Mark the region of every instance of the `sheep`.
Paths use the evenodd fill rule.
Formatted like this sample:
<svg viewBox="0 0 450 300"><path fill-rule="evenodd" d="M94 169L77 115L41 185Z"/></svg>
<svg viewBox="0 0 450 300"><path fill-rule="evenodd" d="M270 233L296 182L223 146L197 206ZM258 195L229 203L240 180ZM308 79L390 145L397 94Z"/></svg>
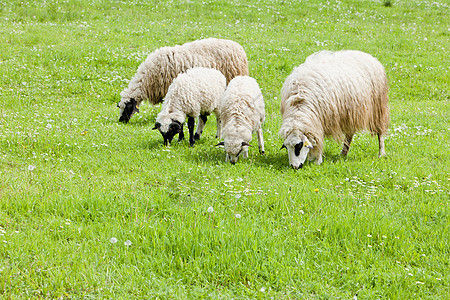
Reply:
<svg viewBox="0 0 450 300"><path fill-rule="evenodd" d="M226 77L218 70L198 67L187 70L187 72L179 74L169 87L167 94L163 103L161 112L157 116L154 130L158 129L164 138L164 145L167 146L172 140L175 134L179 134L179 142L184 138L183 129L183 124L188 116L189 141L191 148L196 140L200 139L203 130L207 121L207 117L212 111L216 115L217 125L217 135L220 136L220 115L219 108L220 100L226 88ZM195 135L193 133L195 123L194 118L199 118L198 126Z"/></svg>
<svg viewBox="0 0 450 300"><path fill-rule="evenodd" d="M256 131L260 153L264 155L264 144L262 126L261 126L265 119L265 105L263 96L257 82L254 78L247 76L238 76L231 80L224 94L220 104L220 112L222 128L222 136L225 140L215 146L223 146L226 153L226 161L230 160L232 164L236 163L240 155L244 158L248 158L248 148L252 139L252 133Z"/></svg>
<svg viewBox="0 0 450 300"><path fill-rule="evenodd" d="M127 123L135 112L139 112L139 107L142 101L147 100L154 105L162 102L172 81L180 74L191 68L198 67L212 68L221 71L226 78L227 83L237 75L249 75L247 56L242 46L234 41L222 39L208 38L187 43L171 47L163 47L154 51L146 59L138 68L136 73L129 83L129 86L120 93L121 99L117 106L120 108L120 116L119 121Z"/></svg>
<svg viewBox="0 0 450 300"><path fill-rule="evenodd" d="M322 156L324 137L330 137L337 141L344 140L341 156L346 157L354 134L359 131L366 130L378 135L379 147L379 157L385 155L384 137L389 125L388 84L387 77L383 66L376 58L364 52L353 50L346 50L337 52L321 51L310 55L303 64L294 69L285 81L282 88L281 103L282 124L279 133L284 140L282 148L287 148L290 165L295 169L302 168L306 159L314 160L319 166L323 160Z"/></svg>

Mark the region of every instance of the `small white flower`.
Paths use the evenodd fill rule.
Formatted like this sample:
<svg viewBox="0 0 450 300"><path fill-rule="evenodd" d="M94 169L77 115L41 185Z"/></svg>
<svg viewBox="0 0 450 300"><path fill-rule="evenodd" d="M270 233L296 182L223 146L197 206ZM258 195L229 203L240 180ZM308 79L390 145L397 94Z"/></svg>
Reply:
<svg viewBox="0 0 450 300"><path fill-rule="evenodd" d="M265 291L265 287L261 287L260 291L264 293Z"/></svg>
<svg viewBox="0 0 450 300"><path fill-rule="evenodd" d="M29 165L28 168L29 171L33 171L36 167L32 165Z"/></svg>
<svg viewBox="0 0 450 300"><path fill-rule="evenodd" d="M306 213L302 210L298 211L302 214Z"/></svg>
<svg viewBox="0 0 450 300"><path fill-rule="evenodd" d="M46 126L47 129L51 129L52 127L52 125L48 123Z"/></svg>
<svg viewBox="0 0 450 300"><path fill-rule="evenodd" d="M113 237L111 239L110 237L110 241L109 239L110 243L114 244L117 243L118 239L117 241L117 238Z"/></svg>
<svg viewBox="0 0 450 300"><path fill-rule="evenodd" d="M370 248L372 248L372 246L370 245L367 246Z"/></svg>
<svg viewBox="0 0 450 300"><path fill-rule="evenodd" d="M372 235L368 234L367 237L372 237Z"/></svg>
<svg viewBox="0 0 450 300"><path fill-rule="evenodd" d="M239 219L240 217L241 219L241 214L235 214L235 217Z"/></svg>
<svg viewBox="0 0 450 300"><path fill-rule="evenodd" d="M235 197L237 199L241 198L241 194L236 194Z"/></svg>
<svg viewBox="0 0 450 300"><path fill-rule="evenodd" d="M408 273L409 276L413 276L413 274L412 273Z"/></svg>
<svg viewBox="0 0 450 300"><path fill-rule="evenodd" d="M424 285L425 283L424 282L416 281L416 284L419 284Z"/></svg>
<svg viewBox="0 0 450 300"><path fill-rule="evenodd" d="M123 243L127 246L129 246L133 243L129 240L128 240Z"/></svg>
<svg viewBox="0 0 450 300"><path fill-rule="evenodd" d="M210 213L214 212L214 210L212 206L211 206L209 207L208 207L207 211Z"/></svg>

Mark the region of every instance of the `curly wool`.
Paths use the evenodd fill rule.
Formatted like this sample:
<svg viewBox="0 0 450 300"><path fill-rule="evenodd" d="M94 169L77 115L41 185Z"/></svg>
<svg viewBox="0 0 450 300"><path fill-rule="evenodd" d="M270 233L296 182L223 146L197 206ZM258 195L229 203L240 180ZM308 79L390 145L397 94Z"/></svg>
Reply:
<svg viewBox="0 0 450 300"><path fill-rule="evenodd" d="M202 68L193 68L184 73L179 74L169 87L168 92L162 105L162 109L155 121L160 124L160 132L167 132L169 126L173 121L177 121L181 124L185 123L186 116L197 118L201 115L208 115L213 112L216 114L216 118L220 119L219 107L221 98L226 88L226 79L220 71L214 69Z"/></svg>
<svg viewBox="0 0 450 300"><path fill-rule="evenodd" d="M246 54L242 46L235 42L230 40L210 38L199 40L172 47L164 47L156 50L148 56L146 60L139 66L136 74L131 80L128 87L121 92L121 101L118 106L135 98L138 107L143 100L147 100L154 105L160 103L165 96L172 81L180 74L191 68L198 67L212 68L221 71L224 75L228 83L234 77L240 75L248 75L248 63Z"/></svg>
<svg viewBox="0 0 450 300"><path fill-rule="evenodd" d="M336 52L323 51L315 53L308 57L304 63L298 67L289 75L284 84L282 90L281 112L283 121L279 134L285 139L291 135L303 134L315 145L311 153L316 156L322 153L324 136L331 137L338 141L342 140L345 135L366 129L373 133L384 135L387 131L389 124L388 91L388 81L383 67L379 61L370 55L359 51L349 50Z"/></svg>
<svg viewBox="0 0 450 300"><path fill-rule="evenodd" d="M258 137L261 151L264 152L264 148L262 138L262 131L261 126L265 118L265 103L261 91L257 82L254 78L247 76L236 76L229 84L225 92L220 105L220 109L222 128L222 135L224 138L224 143L225 151L231 156L235 156L242 148L242 143L249 143L252 139L252 133L259 130Z"/></svg>

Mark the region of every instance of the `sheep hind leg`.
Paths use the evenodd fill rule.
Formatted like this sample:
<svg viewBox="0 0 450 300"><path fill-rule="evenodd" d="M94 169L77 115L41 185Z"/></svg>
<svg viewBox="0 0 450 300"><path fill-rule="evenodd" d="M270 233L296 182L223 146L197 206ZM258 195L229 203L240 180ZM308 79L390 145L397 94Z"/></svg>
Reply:
<svg viewBox="0 0 450 300"><path fill-rule="evenodd" d="M385 151L384 136L382 134L378 133L379 149L379 157L381 157L385 156Z"/></svg>
<svg viewBox="0 0 450 300"><path fill-rule="evenodd" d="M195 142L194 137L194 131L195 121L193 117L188 117L188 122L189 138L189 142L191 147L193 146Z"/></svg>
<svg viewBox="0 0 450 300"><path fill-rule="evenodd" d="M207 121L207 115L200 115L199 118L198 124L196 132L194 136L194 140L199 140L204 129L205 125Z"/></svg>
<svg viewBox="0 0 450 300"><path fill-rule="evenodd" d="M258 143L260 154L265 154L264 143L262 128L260 127L257 132Z"/></svg>
<svg viewBox="0 0 450 300"><path fill-rule="evenodd" d="M346 134L345 139L342 150L340 154L343 158L347 157L348 152L350 147L351 141L352 143L353 134Z"/></svg>

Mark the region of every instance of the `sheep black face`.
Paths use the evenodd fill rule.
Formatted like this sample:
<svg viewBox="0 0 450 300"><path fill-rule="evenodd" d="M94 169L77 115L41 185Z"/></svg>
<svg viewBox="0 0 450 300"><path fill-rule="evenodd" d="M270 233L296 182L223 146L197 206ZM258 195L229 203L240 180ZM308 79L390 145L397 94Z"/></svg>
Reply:
<svg viewBox="0 0 450 300"><path fill-rule="evenodd" d="M131 98L126 102L121 102L116 106L120 108L120 115L119 122L122 122L127 123L130 119L134 113L139 113L139 109L137 107L137 103L135 99Z"/></svg>
<svg viewBox="0 0 450 300"><path fill-rule="evenodd" d="M298 169L302 168L305 161L308 155L309 150L313 148L311 144L305 135L301 135L301 137L294 136L290 135L286 139L280 150L284 148L288 149L289 162L293 169Z"/></svg>
<svg viewBox="0 0 450 300"><path fill-rule="evenodd" d="M172 119L172 123L168 125L167 131L165 131L160 123L155 123L155 127L152 129L154 130L158 129L163 137L164 139L164 145L166 146L171 143L172 140L175 135L178 134L182 135L183 130L183 126L182 125L179 121L173 120Z"/></svg>

